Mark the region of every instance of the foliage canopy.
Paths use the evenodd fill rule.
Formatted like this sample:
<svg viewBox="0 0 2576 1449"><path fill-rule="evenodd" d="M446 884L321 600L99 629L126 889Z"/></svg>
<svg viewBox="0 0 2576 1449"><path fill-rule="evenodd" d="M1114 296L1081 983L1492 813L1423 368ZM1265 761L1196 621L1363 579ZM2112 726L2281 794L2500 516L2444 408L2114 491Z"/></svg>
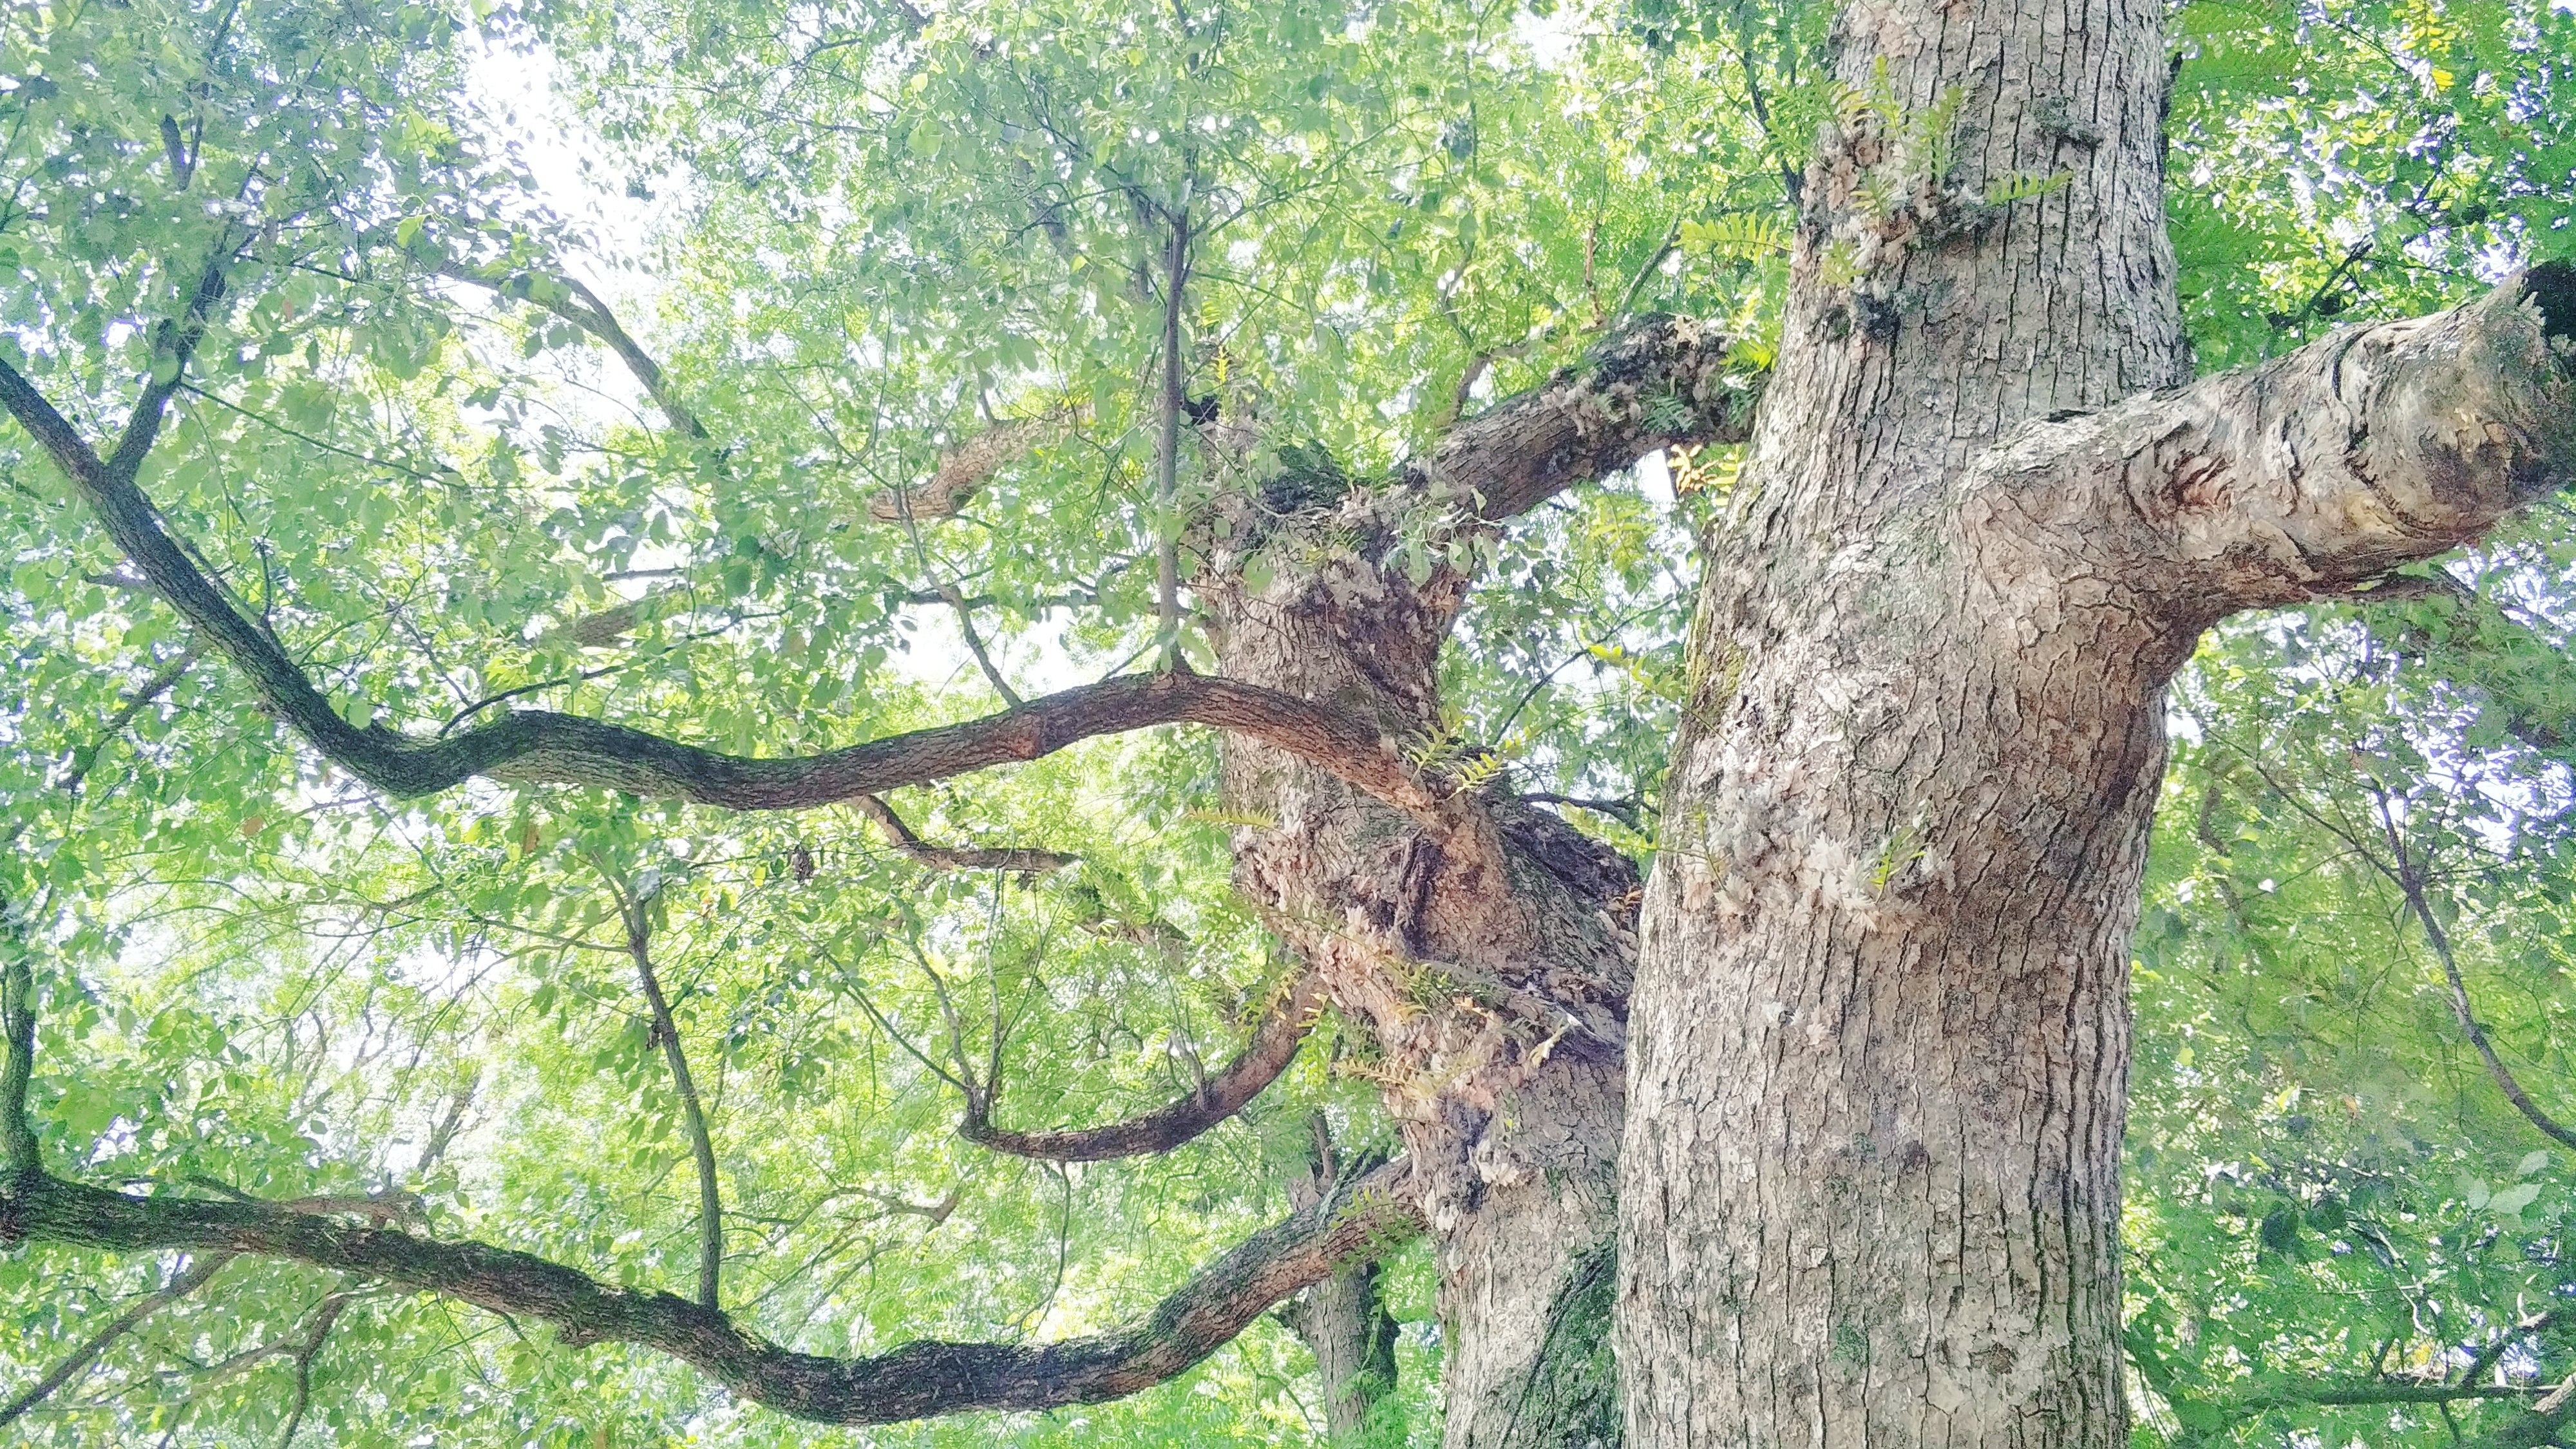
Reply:
<svg viewBox="0 0 2576 1449"><path fill-rule="evenodd" d="M1815 65L1822 6L1730 0L1524 10L1502 5L759 4L757 0L45 0L0 11L0 356L88 438L115 439L146 388L176 400L136 479L173 535L353 726L448 736L519 705L617 721L743 755L795 755L977 716L1153 653L1157 552L1247 477L1284 513L1382 477L1489 402L1544 380L1628 314L1722 318L1764 366L1808 137L1840 105ZM386 1198L438 1235L507 1243L620 1284L689 1290L704 1246L690 1116L703 1114L724 1214L723 1303L767 1335L819 1354L872 1354L918 1337L1041 1342L1119 1324L1282 1210L1320 1123L1353 1156L1387 1149L1365 1039L1327 1019L1280 1081L1210 1133L1147 1159L1051 1165L959 1139L971 1098L1027 1128L1117 1121L1198 1090L1298 973L1231 891L1211 736L1127 734L886 796L909 840L856 807L758 815L587 788L489 783L397 800L323 763L131 568L31 433L0 429L1 948L33 983L37 1151L53 1170L142 1192ZM2553 506L2391 602L2252 619L2217 631L2175 692L2178 737L2138 949L2129 1341L2142 1443L2539 1443L2531 1388L2576 1375L2576 1159L2509 1104L2454 1012L2455 974L2495 1052L2545 1114L2576 1119L2574 528ZM1171 1386L1085 1409L827 1432L728 1399L691 1370L637 1349L572 1349L496 1316L295 1265L237 1260L194 1283L174 1258L19 1245L0 1256L7 1395L30 1388L143 1294L186 1285L13 1424L32 1443L625 1444L1310 1442L1322 1415L1305 1350L1268 1318ZM2447 306L2523 262L2576 255L2576 17L2528 2L2190 0L2177 8L2168 199L2201 366L2272 356L2338 323ZM1701 532L1734 467L1716 448L1566 496L1505 535L1446 660L1452 731L1415 749L1558 805L1613 847L1649 859ZM1420 1249L1389 1250L1400 1372L1372 1434L1436 1443L1441 1334ZM1175 326L1194 430L1160 485L1159 358ZM574 143L536 146L504 88L553 85ZM649 958L695 1087L680 1091L637 962ZM212 257L227 261L203 340L180 345ZM976 869L936 847L1053 851Z"/></svg>

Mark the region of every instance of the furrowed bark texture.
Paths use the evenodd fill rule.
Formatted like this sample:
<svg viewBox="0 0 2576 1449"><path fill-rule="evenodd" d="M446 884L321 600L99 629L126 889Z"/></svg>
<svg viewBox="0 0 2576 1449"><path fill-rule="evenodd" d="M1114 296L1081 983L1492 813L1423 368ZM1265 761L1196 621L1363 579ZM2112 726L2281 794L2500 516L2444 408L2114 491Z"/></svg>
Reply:
<svg viewBox="0 0 2576 1449"><path fill-rule="evenodd" d="M1338 1009L1365 1029L1380 1054L1371 1064L1413 1162L1423 1212L1439 1244L1448 1445L1579 1444L1611 1437L1606 1313L1549 1338L1549 1312L1578 1252L1611 1242L1620 1086L1618 1062L1633 941L1632 867L1527 806L1460 798L1449 821L1431 826L1265 749L1228 742L1225 778L1231 809L1273 822L1237 831L1237 883L1312 964ZM1456 602L1457 580L1435 577L1424 593L1356 557L1251 598L1236 593L1221 606L1226 668L1385 713L1420 735L1434 726L1431 665ZM1594 1402L1520 1401L1550 1353L1596 1360Z"/></svg>
<svg viewBox="0 0 2576 1449"><path fill-rule="evenodd" d="M2259 371L2189 386L2161 207L2162 7L2139 0L1864 0L1836 24L1836 72L1857 96L1809 171L1781 362L1711 564L1694 633L1692 694L1667 789L1664 839L1643 909L1621 1183L1619 1342L1633 1449L1848 1444L2115 1448L2128 1437L2120 1369L2119 1154L2129 1047L2127 947L2164 751L2160 687L2225 613L2332 594L2468 538L2567 471L2569 392L2548 273L2451 314L2340 335ZM2005 177L2064 174L2059 189L1998 207L1982 198Z"/></svg>
<svg viewBox="0 0 2576 1449"><path fill-rule="evenodd" d="M1377 1059L1357 1067L1379 1081L1413 1166L1420 1206L1438 1244L1447 1442L1454 1449L1615 1444L1618 1432L1607 1314L1627 997L1634 953L1635 869L1622 858L1517 798L1448 793L1436 812L1404 811L1261 741L1229 734L1224 751L1228 807L1252 820L1235 838L1237 885L1315 968L1325 996L1376 1045ZM1466 423L1391 489L1333 497L1235 501L1195 586L1225 673L1417 744L1437 731L1436 663L1469 581L1444 564L1412 584L1391 547L1406 509L1440 510L1453 530L1483 528L1668 442L1740 437L1758 381L1726 366L1726 338L1688 323L1653 318L1617 334L1576 367ZM1302 561L1251 591L1240 566L1254 549Z"/></svg>

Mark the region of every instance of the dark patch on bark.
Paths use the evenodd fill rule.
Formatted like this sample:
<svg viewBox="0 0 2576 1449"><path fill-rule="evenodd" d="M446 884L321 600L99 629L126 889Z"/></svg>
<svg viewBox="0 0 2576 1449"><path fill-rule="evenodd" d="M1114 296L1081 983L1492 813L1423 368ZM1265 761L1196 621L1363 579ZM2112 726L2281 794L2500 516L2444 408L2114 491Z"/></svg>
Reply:
<svg viewBox="0 0 2576 1449"><path fill-rule="evenodd" d="M1547 1335L1539 1358L1528 1375L1498 1449L1618 1449L1622 1436L1611 1326L1617 1275L1615 1239L1606 1239L1573 1256L1565 1282L1550 1305Z"/></svg>
<svg viewBox="0 0 2576 1449"><path fill-rule="evenodd" d="M1551 813L1533 807L1516 798L1502 797L1494 801L1494 817L1509 845L1561 883L1580 899L1599 901L1618 910L1624 924L1635 915L1630 897L1641 882L1636 863L1606 844L1587 835Z"/></svg>
<svg viewBox="0 0 2576 1449"><path fill-rule="evenodd" d="M2550 261L2535 265L2524 274L2524 291L2537 304L2545 336L2553 340L2576 340L2576 264L2560 261Z"/></svg>
<svg viewBox="0 0 2576 1449"><path fill-rule="evenodd" d="M1260 484L1263 505L1278 514L1325 511L1338 507L1351 490L1353 482L1327 449L1318 443L1288 443L1278 447L1279 470Z"/></svg>

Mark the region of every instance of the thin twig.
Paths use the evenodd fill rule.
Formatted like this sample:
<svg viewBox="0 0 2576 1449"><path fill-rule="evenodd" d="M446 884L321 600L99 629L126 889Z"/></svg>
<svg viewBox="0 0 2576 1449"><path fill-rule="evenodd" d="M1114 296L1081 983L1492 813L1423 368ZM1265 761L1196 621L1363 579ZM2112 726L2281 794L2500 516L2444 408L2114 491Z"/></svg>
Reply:
<svg viewBox="0 0 2576 1449"><path fill-rule="evenodd" d="M165 1286L141 1298L59 1362L38 1381L0 1408L0 1427L6 1427L54 1393L84 1374L116 1340L135 1329L148 1315L196 1291L233 1259L231 1254L218 1253L199 1257Z"/></svg>
<svg viewBox="0 0 2576 1449"><path fill-rule="evenodd" d="M991 685L1007 707L1017 709L1026 702L1009 684L990 656L973 622L971 610L960 592L953 585L941 584L939 594L955 612L961 636L971 655Z"/></svg>
<svg viewBox="0 0 2576 1449"><path fill-rule="evenodd" d="M2476 1017L2448 936L2432 914L2426 899L2423 878L2395 822L2386 792L2373 785L2372 791L2389 844L2396 857L2396 869L2390 873L2446 974L2454 1016L2506 1097L2533 1126L2563 1146L2576 1150L2576 1132L2552 1118L2532 1100L2508 1067L2501 1060Z"/></svg>
<svg viewBox="0 0 2576 1449"><path fill-rule="evenodd" d="M850 802L852 808L875 823L897 853L925 869L942 872L988 870L1022 874L1046 873L1075 864L1080 858L1070 854L1025 847L943 847L926 844L879 796L861 795Z"/></svg>
<svg viewBox="0 0 2576 1449"><path fill-rule="evenodd" d="M108 742L122 733L139 714L171 689L199 657L195 645L190 645L174 660L127 695L98 737L76 750L68 768L56 782L56 788L66 793L78 792Z"/></svg>

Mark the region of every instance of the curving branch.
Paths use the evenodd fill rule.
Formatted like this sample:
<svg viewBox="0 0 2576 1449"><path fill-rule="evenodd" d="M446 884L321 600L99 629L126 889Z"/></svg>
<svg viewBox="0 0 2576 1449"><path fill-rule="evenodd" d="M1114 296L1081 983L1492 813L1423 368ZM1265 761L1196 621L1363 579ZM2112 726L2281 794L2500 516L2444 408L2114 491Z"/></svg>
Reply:
<svg viewBox="0 0 2576 1449"><path fill-rule="evenodd" d="M1314 1027L1324 997L1318 974L1309 968L1266 1012L1242 1052L1191 1094L1136 1118L1095 1128L1016 1131L995 1126L989 1119L993 1089L969 1094L969 1115L958 1131L963 1139L1005 1154L1061 1163L1105 1160L1171 1151L1234 1115L1285 1071Z"/></svg>
<svg viewBox="0 0 2576 1449"><path fill-rule="evenodd" d="M291 1361L294 1390L291 1406L278 1441L278 1449L290 1449L311 1404L311 1368L328 1339L331 1331L356 1295L344 1290L327 1296L309 1321L303 1342L280 1349Z"/></svg>
<svg viewBox="0 0 2576 1449"><path fill-rule="evenodd" d="M2442 313L2344 330L2263 366L2133 398L2095 414L2031 425L1999 444L1983 464L1967 521L2046 542L2061 574L2080 570L2133 593L2160 615L2195 628L2236 611L2349 595L2395 569L2476 538L2500 517L2576 478L2576 265L2551 262L2530 268L2477 300Z"/></svg>
<svg viewBox="0 0 2576 1449"><path fill-rule="evenodd" d="M135 436L152 431L140 414L116 460L102 461L22 375L0 360L0 399L68 474L149 584L243 673L261 703L334 763L395 797L430 794L478 776L511 783L579 784L745 810L803 809L1046 755L1084 738L1172 723L1206 724L1258 738L1411 812L1436 816L1440 798L1404 766L1391 736L1316 704L1249 685L1181 672L1123 677L1054 694L975 721L925 729L811 756L757 759L728 755L618 725L546 711L513 712L444 738L426 740L348 723L280 645L232 604L161 526L156 511L134 482Z"/></svg>
<svg viewBox="0 0 2576 1449"><path fill-rule="evenodd" d="M897 853L928 871L947 872L986 870L1035 875L1065 868L1078 862L1078 856L1035 848L938 847L925 843L883 800L874 795L860 795L848 803L876 824Z"/></svg>
<svg viewBox="0 0 2576 1449"><path fill-rule="evenodd" d="M439 276L484 288L503 298L526 300L590 334L618 357L675 428L693 439L705 441L710 435L692 411L678 399L660 364L638 345L603 301L583 283L567 275L549 274L522 268L498 267L479 268L451 260L432 269Z"/></svg>
<svg viewBox="0 0 2576 1449"><path fill-rule="evenodd" d="M2444 970L2454 1017L2505 1097L2532 1126L2561 1145L2576 1151L2576 1130L2556 1120L2535 1102L2493 1047L2482 1025L2476 1018L2449 936L2428 904L2426 871L2406 842L2386 792L2374 786L2372 791L2385 838L2394 856L2395 866L2380 865L2399 887L2408 908Z"/></svg>
<svg viewBox="0 0 2576 1449"><path fill-rule="evenodd" d="M1355 1257L1421 1230L1407 1168L1396 1162L1275 1223L1202 1268L1141 1319L1106 1333L1036 1345L918 1341L870 1358L830 1358L788 1350L744 1328L727 1315L675 1295L618 1288L541 1257L470 1241L454 1242L338 1222L261 1203L133 1196L39 1174L21 1177L0 1198L0 1241L36 1240L114 1251L183 1250L287 1259L554 1325L567 1345L628 1342L687 1361L742 1397L807 1421L854 1424L887 1423L980 1409L1032 1410L1112 1399L1164 1382L1223 1345L1272 1305Z"/></svg>
<svg viewBox="0 0 2576 1449"><path fill-rule="evenodd" d="M652 1020L651 1036L658 1042L672 1077L692 1151L700 1199L700 1256L697 1301L710 1310L719 1309L723 1246L723 1215L717 1163L710 1129L668 999L662 987L651 954L651 922L648 905L603 863L594 859L594 866L612 888L625 928L627 950L636 969Z"/></svg>
<svg viewBox="0 0 2576 1449"><path fill-rule="evenodd" d="M1474 494L1478 516L1497 523L1528 511L1568 487L1614 472L1665 446L1744 442L1768 375L1762 367L1734 356L1735 338L1704 322L1651 314L1619 329L1549 380L1452 427L1413 474L1416 483Z"/></svg>
<svg viewBox="0 0 2576 1449"><path fill-rule="evenodd" d="M882 493L869 502L870 518L883 523L932 521L957 516L1001 467L1067 429L1080 414L1067 406L1033 417L1004 420L942 452L931 479L923 483Z"/></svg>
<svg viewBox="0 0 2576 1449"><path fill-rule="evenodd" d="M395 797L435 793L477 776L513 783L580 784L746 810L807 808L1046 755L1084 738L1172 723L1196 723L1236 731L1271 744L1411 812L1436 815L1439 798L1404 766L1391 736L1311 702L1240 683L1179 672L1118 678L1044 697L975 721L926 729L811 756L755 759L728 755L613 724L545 711L513 712L446 738L426 740L348 723L274 638L240 612L166 531L133 478L158 422L140 410L115 458L103 462L24 377L0 360L0 403L38 439L94 509L145 580L243 674L260 702L334 763Z"/></svg>

